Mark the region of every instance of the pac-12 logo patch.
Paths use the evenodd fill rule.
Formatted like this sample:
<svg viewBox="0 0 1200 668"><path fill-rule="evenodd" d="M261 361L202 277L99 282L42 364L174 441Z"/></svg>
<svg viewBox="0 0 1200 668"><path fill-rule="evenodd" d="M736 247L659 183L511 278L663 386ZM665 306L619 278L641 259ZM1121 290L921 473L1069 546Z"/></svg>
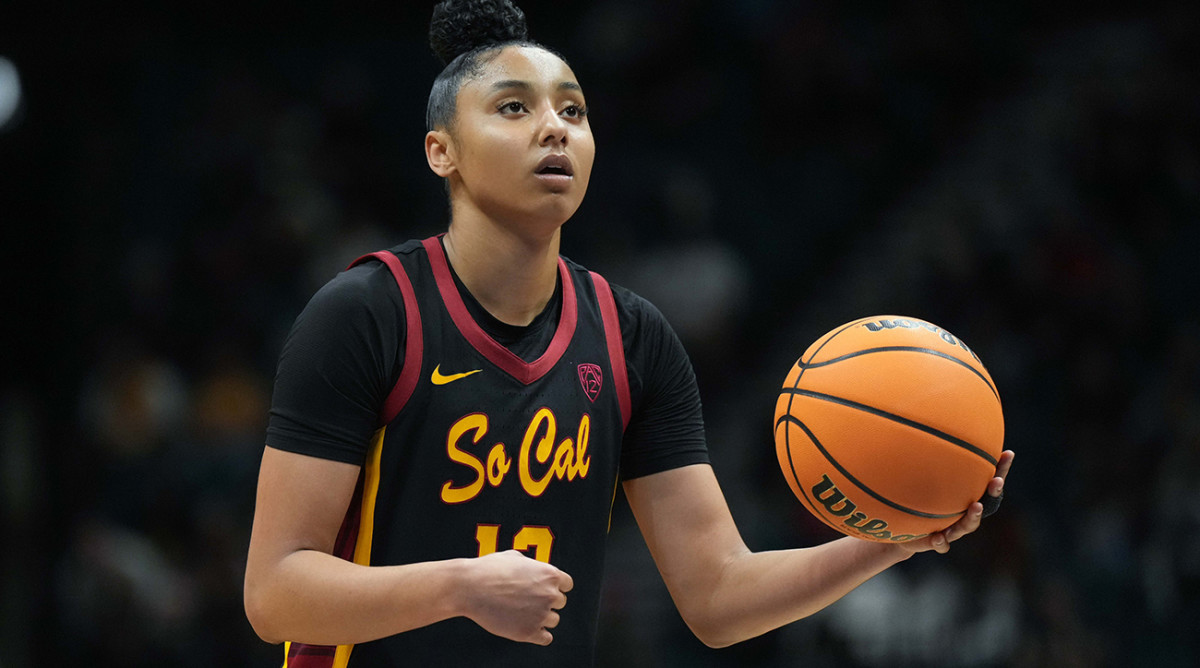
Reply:
<svg viewBox="0 0 1200 668"><path fill-rule="evenodd" d="M600 392L602 384L602 375L601 368L597 365L589 363L578 364L578 373L581 384L590 401L594 402Z"/></svg>

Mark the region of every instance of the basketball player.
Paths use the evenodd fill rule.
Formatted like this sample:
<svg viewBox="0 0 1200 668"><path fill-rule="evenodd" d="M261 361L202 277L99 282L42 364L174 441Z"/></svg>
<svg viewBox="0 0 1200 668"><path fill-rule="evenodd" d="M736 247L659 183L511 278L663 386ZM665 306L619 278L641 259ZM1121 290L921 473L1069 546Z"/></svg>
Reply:
<svg viewBox="0 0 1200 668"><path fill-rule="evenodd" d="M434 84L428 106L427 163L448 185L451 219L447 233L367 256L322 288L299 316L281 354L259 484L245 583L246 614L263 640L285 643L286 666L588 665L592 662L607 528L617 483L621 484L655 561L685 622L710 647L736 643L816 612L882 570L920 551L946 552L950 543L978 528L984 507L975 502L959 522L942 532L899 545L845 538L812 548L752 554L742 542L708 462L698 391L685 351L658 311L642 299L558 255L561 228L581 204L595 155L583 91L563 57L527 39L523 14L505 0L451 0L436 7L430 41L448 64ZM1013 455L1005 452L987 494L998 498Z"/></svg>

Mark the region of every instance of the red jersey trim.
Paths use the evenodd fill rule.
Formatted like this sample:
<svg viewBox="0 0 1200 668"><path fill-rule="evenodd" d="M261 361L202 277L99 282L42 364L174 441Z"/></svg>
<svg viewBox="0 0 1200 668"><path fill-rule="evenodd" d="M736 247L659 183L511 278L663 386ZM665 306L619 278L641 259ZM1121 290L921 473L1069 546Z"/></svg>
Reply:
<svg viewBox="0 0 1200 668"><path fill-rule="evenodd" d="M616 306L611 287L602 276L594 272L589 272L594 283L603 322L607 347L622 418L623 429L627 428L631 418L631 399L621 331Z"/></svg>
<svg viewBox="0 0 1200 668"><path fill-rule="evenodd" d="M442 300L458 330L477 351L496 366L523 384L528 385L542 377L556 365L565 352L574 334L577 323L577 299L573 282L565 262L562 258L558 258L558 269L563 288L562 310L556 332L547 350L535 361L527 363L490 337L472 318L456 286L445 253L437 236L422 241L429 257L434 275Z"/></svg>
<svg viewBox="0 0 1200 668"><path fill-rule="evenodd" d="M423 349L423 331L417 299L411 282L399 259L390 251L380 251L360 257L349 266L353 267L371 258L384 262L391 272L402 294L406 317L405 356L401 373L396 383L386 398L379 418L381 427L392 422L410 399L419 379L422 365Z"/></svg>

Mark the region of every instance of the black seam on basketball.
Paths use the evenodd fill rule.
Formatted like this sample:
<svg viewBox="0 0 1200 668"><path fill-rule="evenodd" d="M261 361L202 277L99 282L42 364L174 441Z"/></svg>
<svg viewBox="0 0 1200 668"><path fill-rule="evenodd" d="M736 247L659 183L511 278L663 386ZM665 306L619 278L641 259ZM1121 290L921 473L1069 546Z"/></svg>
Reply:
<svg viewBox="0 0 1200 668"><path fill-rule="evenodd" d="M831 341L846 330L868 319L862 318L845 325L838 331L832 335L814 351L810 359L815 358L818 353ZM785 429L785 447L788 454L789 466L797 483L797 488L803 491L804 486L800 484L798 476L795 470L791 455L790 438L790 432ZM806 367L802 356L795 364L800 367L800 372L798 373L792 389L798 388L800 381L804 374ZM791 413L792 404L796 394L791 394L788 399L787 414ZM812 508L816 508L816 504L812 504ZM780 422L776 422L777 429ZM804 497L808 498L806 492Z"/></svg>
<svg viewBox="0 0 1200 668"><path fill-rule="evenodd" d="M837 526L837 522L827 516L821 505L817 503L810 495L804 484L800 480L793 461L790 445L790 430L785 428L785 444L787 451L789 470L793 479L796 483L796 487L802 495L801 501L813 515L823 522L833 530L845 532ZM782 419L777 422L776 428L788 421Z"/></svg>
<svg viewBox="0 0 1200 668"><path fill-rule="evenodd" d="M949 360L966 368L982 380L999 400L998 392L992 383L986 376L969 364L954 356L936 350L913 346L886 346L875 348L865 349L850 353L821 362L811 363L797 362L802 371L813 368L819 368L867 354L885 352L912 352L932 355Z"/></svg>
<svg viewBox="0 0 1200 668"><path fill-rule="evenodd" d="M861 319L848 323L830 337L815 350L810 358L810 360L816 357L823 348L839 335L852 327L870 319L871 318L861 318ZM797 389L800 381L808 367L808 363L805 363L802 356L795 364L800 367L800 371L792 387ZM789 399L789 410L791 403L791 399Z"/></svg>
<svg viewBox="0 0 1200 668"><path fill-rule="evenodd" d="M790 430L785 429L785 447L787 451L789 464L793 477L797 483L797 489L800 489L811 508L815 510L818 506L813 500L809 499L803 484L801 484L792 459L790 443ZM816 357L818 353L836 337L852 327L871 318L861 318L843 326L842 328L832 335L813 352L810 360ZM796 363L800 369L792 389L798 388L800 381L804 374L806 367L802 356ZM788 399L787 414L790 415L795 394L791 394ZM780 422L776 422L777 429Z"/></svg>
<svg viewBox="0 0 1200 668"><path fill-rule="evenodd" d="M797 488L804 496L805 501L809 504L810 508L816 508L816 506L808 496L805 486L800 482L792 456L790 444L790 434L786 427L784 431L785 449L787 454L789 469L793 478L796 482ZM785 421L781 419L776 424L776 428Z"/></svg>
<svg viewBox="0 0 1200 668"><path fill-rule="evenodd" d="M779 422L789 422L797 425L805 432L816 447L831 465L848 480L876 500L892 508L913 516L932 519L943 519L960 517L963 513L961 512L946 514L929 513L909 508L888 499L867 486L856 478L837 461L823 446L812 431L800 420L790 415L781 418ZM799 485L802 490L805 486ZM790 462L790 449L789 451L789 464Z"/></svg>
<svg viewBox="0 0 1200 668"><path fill-rule="evenodd" d="M984 450L964 440L934 428L901 416L864 404L836 396L795 388L785 388L781 391L838 404L875 415L924 432L963 448L979 456L994 466L998 464L997 460ZM789 409L791 404L791 399L789 399Z"/></svg>

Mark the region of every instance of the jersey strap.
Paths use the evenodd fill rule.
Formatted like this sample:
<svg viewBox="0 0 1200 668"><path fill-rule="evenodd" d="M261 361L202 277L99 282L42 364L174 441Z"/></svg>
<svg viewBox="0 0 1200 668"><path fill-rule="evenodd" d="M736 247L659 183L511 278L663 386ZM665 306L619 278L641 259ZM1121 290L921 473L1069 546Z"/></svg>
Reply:
<svg viewBox="0 0 1200 668"><path fill-rule="evenodd" d="M594 272L589 272L595 287L605 332L605 336L622 418L623 429L628 427L631 416L631 401L622 336L618 315L611 287L602 276Z"/></svg>
<svg viewBox="0 0 1200 668"><path fill-rule="evenodd" d="M386 399L379 417L379 425L386 425L391 423L411 397L420 376L423 353L423 333L419 308L412 284L402 264L396 255L388 251L380 251L360 257L351 264L350 268L374 258L380 260L389 268L402 294L405 310L405 354L401 374Z"/></svg>

